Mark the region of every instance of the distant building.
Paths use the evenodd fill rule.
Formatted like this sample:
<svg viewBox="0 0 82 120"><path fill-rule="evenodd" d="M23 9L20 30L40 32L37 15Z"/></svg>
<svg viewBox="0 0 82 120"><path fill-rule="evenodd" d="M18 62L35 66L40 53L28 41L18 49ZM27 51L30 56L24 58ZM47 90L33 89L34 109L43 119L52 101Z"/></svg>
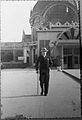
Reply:
<svg viewBox="0 0 82 120"><path fill-rule="evenodd" d="M23 57L23 43L21 42L1 42L1 61L4 62L15 62L13 61L18 62L18 60L19 62L18 57ZM21 59L21 61L22 61L22 60Z"/></svg>
<svg viewBox="0 0 82 120"><path fill-rule="evenodd" d="M79 68L79 22L78 13L78 9L77 5L76 0L55 0L53 1L37 1L37 2L33 9L30 13L30 17L29 21L31 26L31 31L32 31L31 35L26 35L24 31L23 30L22 42L20 43L16 43L17 48L16 46L15 48L14 44L13 42L12 45L9 43L13 47L8 48L12 50L13 56L13 61L14 59L14 55L15 53L13 53L14 51L16 52L16 50L20 51L17 55L17 59L16 57L15 61L20 61L24 63L26 63L30 65L34 65L36 61L37 57L40 53L40 49L45 46L48 50L48 55L52 57L54 65L57 63L55 62L58 56L60 59L60 60L62 68L69 68L67 69L75 68ZM8 43L4 43L4 48L3 45L2 47L2 51L3 53L3 49L6 50L6 46L5 45L8 44ZM2 60L3 62L3 58L2 56ZM19 46L21 47L18 47Z"/></svg>

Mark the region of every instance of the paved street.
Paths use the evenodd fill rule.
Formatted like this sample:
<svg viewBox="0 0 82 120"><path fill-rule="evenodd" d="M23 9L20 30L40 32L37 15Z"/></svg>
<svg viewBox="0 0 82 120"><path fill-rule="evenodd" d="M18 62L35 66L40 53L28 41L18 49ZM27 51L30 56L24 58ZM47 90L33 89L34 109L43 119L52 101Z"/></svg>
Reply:
<svg viewBox="0 0 82 120"><path fill-rule="evenodd" d="M66 69L68 70L65 69L64 71L74 76L79 79L80 79L80 69L68 69L70 70Z"/></svg>
<svg viewBox="0 0 82 120"><path fill-rule="evenodd" d="M17 114L22 114L29 117L36 118L46 118L65 117L80 117L80 85L71 78L62 72L57 72L57 70L51 70L50 73L50 81L49 92L48 96L37 96L37 75L34 69L15 69L9 70L11 69L1 70L1 84L2 106L2 118L9 116L14 116ZM39 89L39 94L40 92L40 87Z"/></svg>

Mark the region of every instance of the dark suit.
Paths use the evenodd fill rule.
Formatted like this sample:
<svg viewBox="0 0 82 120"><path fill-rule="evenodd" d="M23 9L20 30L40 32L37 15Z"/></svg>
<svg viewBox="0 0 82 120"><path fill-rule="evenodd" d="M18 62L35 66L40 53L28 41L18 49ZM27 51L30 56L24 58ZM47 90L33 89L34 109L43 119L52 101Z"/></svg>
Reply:
<svg viewBox="0 0 82 120"><path fill-rule="evenodd" d="M49 68L52 64L52 62L50 58L46 56L47 57L43 57L42 55L40 56L39 56L37 61L36 64L36 70L37 72L39 68L40 72L40 84L42 92L42 94L44 90L44 94L47 95L48 91L49 83ZM43 90L43 85L44 85L44 89Z"/></svg>

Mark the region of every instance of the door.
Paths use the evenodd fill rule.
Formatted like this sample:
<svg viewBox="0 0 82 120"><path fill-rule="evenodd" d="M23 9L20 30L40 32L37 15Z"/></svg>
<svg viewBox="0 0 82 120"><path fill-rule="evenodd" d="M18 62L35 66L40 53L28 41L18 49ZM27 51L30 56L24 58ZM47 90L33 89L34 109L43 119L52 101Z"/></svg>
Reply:
<svg viewBox="0 0 82 120"><path fill-rule="evenodd" d="M71 69L72 67L72 56L68 56L68 69Z"/></svg>
<svg viewBox="0 0 82 120"><path fill-rule="evenodd" d="M39 40L39 51L40 49L39 54L41 50L41 49L45 47L46 48L49 50L49 44L50 40Z"/></svg>

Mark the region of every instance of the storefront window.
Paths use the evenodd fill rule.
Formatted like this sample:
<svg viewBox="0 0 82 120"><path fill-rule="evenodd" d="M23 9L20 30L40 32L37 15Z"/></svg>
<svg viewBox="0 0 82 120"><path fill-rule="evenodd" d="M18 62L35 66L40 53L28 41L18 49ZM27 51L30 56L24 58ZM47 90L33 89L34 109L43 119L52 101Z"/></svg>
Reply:
<svg viewBox="0 0 82 120"><path fill-rule="evenodd" d="M67 58L68 57L64 56L64 64L67 64Z"/></svg>
<svg viewBox="0 0 82 120"><path fill-rule="evenodd" d="M2 50L1 53L1 62L9 62L13 61L13 50Z"/></svg>
<svg viewBox="0 0 82 120"><path fill-rule="evenodd" d="M74 56L74 64L78 64L78 56Z"/></svg>
<svg viewBox="0 0 82 120"><path fill-rule="evenodd" d="M75 48L74 50L74 54L77 55L79 54L79 48Z"/></svg>
<svg viewBox="0 0 82 120"><path fill-rule="evenodd" d="M64 48L64 55L72 54L72 48Z"/></svg>

